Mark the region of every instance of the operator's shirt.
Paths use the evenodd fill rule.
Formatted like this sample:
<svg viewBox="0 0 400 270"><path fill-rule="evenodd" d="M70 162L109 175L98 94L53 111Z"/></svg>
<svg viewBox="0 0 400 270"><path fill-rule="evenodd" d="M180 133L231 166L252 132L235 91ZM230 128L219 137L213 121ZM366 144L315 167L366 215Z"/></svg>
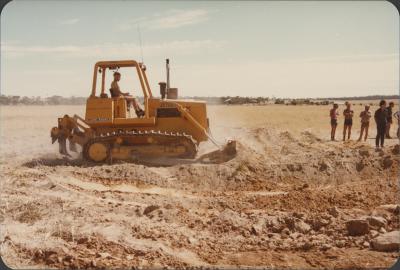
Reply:
<svg viewBox="0 0 400 270"><path fill-rule="evenodd" d="M117 81L113 81L111 84L111 88L110 89L112 98L113 97L118 97L122 95L121 90L120 92L120 88Z"/></svg>

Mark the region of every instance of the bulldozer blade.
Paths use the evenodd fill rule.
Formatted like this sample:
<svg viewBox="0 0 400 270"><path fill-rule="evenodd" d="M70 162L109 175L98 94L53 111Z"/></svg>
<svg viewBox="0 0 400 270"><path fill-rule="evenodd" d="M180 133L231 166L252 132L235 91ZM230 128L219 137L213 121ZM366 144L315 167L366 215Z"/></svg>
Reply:
<svg viewBox="0 0 400 270"><path fill-rule="evenodd" d="M236 141L234 140L228 140L227 144L226 144L222 150L223 154L230 156L236 156L237 152L236 147Z"/></svg>
<svg viewBox="0 0 400 270"><path fill-rule="evenodd" d="M59 129L57 127L53 127L51 130L51 135L50 133L52 140L52 144L54 144L54 143L58 138L60 135Z"/></svg>
<svg viewBox="0 0 400 270"><path fill-rule="evenodd" d="M202 163L211 164L209 163L217 164L229 161L235 157L237 153L236 146L236 141L232 140L229 140L225 146L221 149L216 150L202 155L196 160Z"/></svg>

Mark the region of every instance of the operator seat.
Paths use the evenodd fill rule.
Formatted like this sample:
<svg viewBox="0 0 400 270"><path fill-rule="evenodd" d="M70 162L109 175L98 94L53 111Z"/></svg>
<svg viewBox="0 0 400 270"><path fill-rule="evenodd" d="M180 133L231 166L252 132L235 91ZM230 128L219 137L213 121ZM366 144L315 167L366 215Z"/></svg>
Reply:
<svg viewBox="0 0 400 270"><path fill-rule="evenodd" d="M119 95L116 95L113 90L112 88L109 89L110 93L112 99L113 98L119 97Z"/></svg>
<svg viewBox="0 0 400 270"><path fill-rule="evenodd" d="M128 114L127 112L129 112L129 106L128 108L126 99L120 96L115 94L111 88L110 90L111 98L113 102L114 106L114 117L119 118L126 118Z"/></svg>

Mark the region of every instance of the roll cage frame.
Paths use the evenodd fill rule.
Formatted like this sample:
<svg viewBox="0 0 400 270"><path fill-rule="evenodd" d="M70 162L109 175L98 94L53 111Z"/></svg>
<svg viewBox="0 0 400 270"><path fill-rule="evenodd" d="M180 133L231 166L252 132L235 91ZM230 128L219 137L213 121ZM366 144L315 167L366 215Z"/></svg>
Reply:
<svg viewBox="0 0 400 270"><path fill-rule="evenodd" d="M125 67L135 67L140 83L142 90L144 96L145 110L146 117L148 117L148 99L153 97L151 89L149 85L146 73L146 66L142 63L140 63L134 60L121 60L119 61L100 61L96 63L94 67L93 78L92 89L90 97L96 97L97 78L97 74L100 73L102 74L101 81L101 91L100 98L105 94L105 76L106 72L105 72L107 68L111 70L117 69Z"/></svg>

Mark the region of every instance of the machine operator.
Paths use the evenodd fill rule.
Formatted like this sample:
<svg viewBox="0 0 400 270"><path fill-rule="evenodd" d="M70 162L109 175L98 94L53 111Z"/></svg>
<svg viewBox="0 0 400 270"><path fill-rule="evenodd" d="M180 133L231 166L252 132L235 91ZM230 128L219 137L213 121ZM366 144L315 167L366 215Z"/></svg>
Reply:
<svg viewBox="0 0 400 270"><path fill-rule="evenodd" d="M123 97L127 101L128 107L128 112L130 108L131 103L132 104L138 117L142 117L144 116L144 112L139 106L137 101L134 97L130 96L128 92L124 93L125 92L121 92L118 82L121 78L121 74L118 72L114 72L113 76L114 80L112 81L110 90L112 99L113 98L118 97Z"/></svg>

